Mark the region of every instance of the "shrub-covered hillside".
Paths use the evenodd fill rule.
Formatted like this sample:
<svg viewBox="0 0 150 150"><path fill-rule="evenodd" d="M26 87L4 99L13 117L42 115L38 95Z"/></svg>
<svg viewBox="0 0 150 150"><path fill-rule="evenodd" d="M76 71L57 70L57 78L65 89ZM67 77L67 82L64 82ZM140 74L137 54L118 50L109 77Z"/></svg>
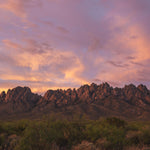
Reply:
<svg viewBox="0 0 150 150"><path fill-rule="evenodd" d="M150 122L143 123L145 122L127 122L123 120L116 118L108 118L96 120L96 121L84 119L75 119L71 121L64 120L48 119L44 119L39 121L23 120L11 122L0 122L0 150L115 150L132 149L130 150L137 149L142 149L143 147L148 148L150 145Z"/></svg>

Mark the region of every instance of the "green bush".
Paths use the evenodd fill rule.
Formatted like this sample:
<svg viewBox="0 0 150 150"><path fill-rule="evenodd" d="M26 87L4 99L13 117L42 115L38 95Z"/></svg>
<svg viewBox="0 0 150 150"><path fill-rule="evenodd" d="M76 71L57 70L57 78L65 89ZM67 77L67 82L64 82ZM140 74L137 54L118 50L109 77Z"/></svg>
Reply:
<svg viewBox="0 0 150 150"><path fill-rule="evenodd" d="M141 139L143 143L143 144L148 145L150 145L150 129L146 129L145 131L144 129L142 136L141 135Z"/></svg>
<svg viewBox="0 0 150 150"><path fill-rule="evenodd" d="M109 128L106 138L108 142L107 146L106 144L106 149L110 149L121 150L123 149L125 142L124 144L125 139L126 131L123 129L115 127L113 127L112 129L111 127L111 131Z"/></svg>
<svg viewBox="0 0 150 150"><path fill-rule="evenodd" d="M85 141L104 148L103 149L113 150L111 149L120 150L125 148L123 147L128 147L133 145L140 146L146 145L150 145L150 123L134 122L128 122L121 120L117 118L107 118L105 119L97 120L93 120L81 119L69 121L52 119L48 120L45 119L37 121L37 120L31 121L27 120L23 120L12 122L1 122L0 127L0 146L3 147L7 142L11 142L13 135L16 137L16 141L14 145L14 150L50 150L55 146L59 148L71 149L72 146L75 146Z"/></svg>
<svg viewBox="0 0 150 150"><path fill-rule="evenodd" d="M113 118L106 118L106 122L110 125L116 126L116 127L120 128L121 127L125 127L127 124L125 121L115 117L111 117Z"/></svg>

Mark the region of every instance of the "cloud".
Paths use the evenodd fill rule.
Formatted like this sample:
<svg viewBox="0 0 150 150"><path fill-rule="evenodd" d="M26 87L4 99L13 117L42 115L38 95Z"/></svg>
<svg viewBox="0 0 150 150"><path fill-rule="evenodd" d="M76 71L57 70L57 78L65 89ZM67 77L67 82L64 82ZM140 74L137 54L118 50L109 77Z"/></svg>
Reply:
<svg viewBox="0 0 150 150"><path fill-rule="evenodd" d="M69 31L63 27L59 26L56 28L61 32L65 34L69 33Z"/></svg>
<svg viewBox="0 0 150 150"><path fill-rule="evenodd" d="M106 62L116 67L124 68L130 66L128 64L124 64L121 62L112 61L108 61Z"/></svg>
<svg viewBox="0 0 150 150"><path fill-rule="evenodd" d="M6 0L6 1L2 3L1 1L0 5L0 8L5 10L11 12L17 16L22 18L26 18L27 16L27 9L31 7L37 6L41 6L42 5L41 1L38 0L34 1L36 0L24 0L26 1L22 0Z"/></svg>
<svg viewBox="0 0 150 150"><path fill-rule="evenodd" d="M7 64L13 64L13 66L16 62L12 56L11 58L11 56L4 53L1 53L0 51L0 61L1 63L6 65ZM4 67L4 65L3 65L0 67Z"/></svg>
<svg viewBox="0 0 150 150"><path fill-rule="evenodd" d="M8 76L1 76L3 80L4 79L17 79L23 80L27 79L32 81L49 81L54 80L60 82L62 81L63 83L68 82L72 82L72 78L78 84L85 81L86 80L79 75L84 71L84 67L78 56L74 53L70 51L65 51L56 49L52 49L49 44L45 42L40 44L36 41L32 39L23 39L21 43L25 42L25 46L18 44L15 43L10 40L3 40L4 45L8 50L12 49L12 50L15 55L16 56L11 55L13 60L15 56L15 65L10 62L9 66L9 70L12 66L13 70L8 71L10 75ZM4 61L6 61L6 57L2 62L4 65Z"/></svg>
<svg viewBox="0 0 150 150"><path fill-rule="evenodd" d="M11 40L6 39L2 41L6 47L13 49L17 50L15 49L21 49L22 48L21 45L20 45L16 43L11 41Z"/></svg>
<svg viewBox="0 0 150 150"><path fill-rule="evenodd" d="M54 25L51 21L42 21L40 22L51 27L55 26Z"/></svg>
<svg viewBox="0 0 150 150"><path fill-rule="evenodd" d="M27 39L29 38L25 39L27 38L23 39L25 38L21 39L17 40L19 41L15 41L7 39L6 39L2 41L5 46L5 48L7 48L9 50L13 49L15 51L13 52L18 51L18 52L20 51L29 53L34 54L41 54L47 52L45 51L50 51L54 49L50 46L51 45L45 42L39 42L33 39ZM22 44L19 43L21 42Z"/></svg>
<svg viewBox="0 0 150 150"><path fill-rule="evenodd" d="M102 48L100 45L100 42L98 38L94 38L94 40L93 38L88 48L89 51L92 51Z"/></svg>
<svg viewBox="0 0 150 150"><path fill-rule="evenodd" d="M3 19L1 19L0 54L1 54L0 67L0 78L8 82L12 80L12 85L22 84L27 84L37 90L42 90L51 87L60 87L77 86L81 84L93 82L103 82L107 81L114 85L121 86L130 82L134 83L143 82L149 84L148 71L150 55L149 50L150 31L149 29L150 23L149 19L150 15L150 2L147 0L128 0L124 1L116 0L112 1L96 0L91 1L67 0L29 0L25 1L21 0L7 0L0 3L1 12Z"/></svg>
<svg viewBox="0 0 150 150"><path fill-rule="evenodd" d="M51 44L44 42L37 42L36 40L32 39L23 39L23 43L24 41L26 46L23 48L30 53L34 54L38 53L36 54L41 54L47 52L45 51L50 51L54 49L49 45Z"/></svg>
<svg viewBox="0 0 150 150"><path fill-rule="evenodd" d="M81 86L77 84L72 82L68 83L67 82L65 83L61 83L61 85L55 82L39 82L33 81L21 80L23 81L19 80L21 81L17 80L0 80L0 92L5 91L7 92L8 88L9 86L9 88L13 88L19 85L25 87L23 86L27 86L31 88L33 90L31 91L39 94L42 94L42 96L45 92L46 91L49 89L61 89L59 88L63 89L65 89L77 87Z"/></svg>

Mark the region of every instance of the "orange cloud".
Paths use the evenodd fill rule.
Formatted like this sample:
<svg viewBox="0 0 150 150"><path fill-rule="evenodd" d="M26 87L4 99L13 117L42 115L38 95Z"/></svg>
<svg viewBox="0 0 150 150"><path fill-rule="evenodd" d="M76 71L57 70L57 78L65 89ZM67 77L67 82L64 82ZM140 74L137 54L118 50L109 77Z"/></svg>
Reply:
<svg viewBox="0 0 150 150"><path fill-rule="evenodd" d="M26 12L25 11L24 2L21 0L6 0L5 2L0 4L0 8L11 12L15 14L17 16L18 16L22 18L26 18L27 16Z"/></svg>
<svg viewBox="0 0 150 150"><path fill-rule="evenodd" d="M29 0L4 0L6 1L2 3L1 1L0 6L0 8L10 12L23 19L26 19L28 15L27 10L28 8L36 6L41 6L42 4L40 0L33 1Z"/></svg>
<svg viewBox="0 0 150 150"><path fill-rule="evenodd" d="M68 51L64 51L54 50L53 51L41 54L35 54L33 58L33 55L27 52L22 53L17 56L18 65L24 67L29 67L33 70L31 71L38 71L40 67L45 66L51 66L51 72L50 72L46 75L50 78L57 78L55 68L59 69L60 70L56 70L61 73L59 74L64 74L65 76L65 78L63 79L57 79L59 83L62 80L63 82L73 80L78 83L88 82L83 79L80 78L80 74L83 72L84 68L84 67L80 60L77 58L76 57L74 53ZM44 76L44 82L47 78L47 82L48 81L47 77ZM73 59L72 61L69 59Z"/></svg>
<svg viewBox="0 0 150 150"><path fill-rule="evenodd" d="M140 27L136 26L133 26L132 28L131 26L130 33L132 33L132 35L137 35L137 38L134 39L129 41L128 43L131 48L134 49L135 53L135 55L134 53L136 59L135 60L136 62L140 62L145 60L150 59L150 48L149 50L150 44L146 37L142 31Z"/></svg>
<svg viewBox="0 0 150 150"><path fill-rule="evenodd" d="M68 79L71 83L72 79L75 83L82 84L87 84L90 82L88 81L82 77L81 76L81 75L84 71L85 67L84 69L84 66L78 58L75 63L77 64L75 66L64 71L65 75L65 80L68 81Z"/></svg>
<svg viewBox="0 0 150 150"><path fill-rule="evenodd" d="M33 75L29 76L30 77L22 75L20 76L11 74L10 76L6 76L2 79L16 80L20 80L37 81L52 81L49 79L53 79L57 80L55 82L61 83L59 82L65 83L66 81L71 82L73 81L79 84L83 84L88 82L81 76L81 75L84 70L84 66L80 60L77 55L70 51L65 51L54 49L56 50L50 50L49 51L49 47L46 46L45 48L48 48L48 50L46 49L44 53L34 53L34 57L32 52L31 54L32 49L37 49L35 48L39 45L33 41L31 40L27 42L30 43L30 44L23 48L20 45L10 41L11 40L3 40L3 42L7 48L20 49L22 50L15 52L15 59L17 66L21 67L22 68L27 67L31 68L31 72L33 72ZM50 71L46 70L42 70L45 71L40 73L40 68L45 67L45 66L49 67ZM59 74L65 75L64 76L64 78L60 77L60 75Z"/></svg>
<svg viewBox="0 0 150 150"><path fill-rule="evenodd" d="M20 45L16 43L11 41L11 40L6 39L2 41L5 45L6 46L9 48L17 49L22 48L21 45Z"/></svg>
<svg viewBox="0 0 150 150"><path fill-rule="evenodd" d="M96 77L97 78L103 81L112 81L120 83L120 84L129 82L133 82L139 78L139 70L141 66L137 66L137 64L141 64L146 61L150 59L150 51L149 46L150 48L149 38L144 34L143 29L138 24L134 23L130 24L130 20L128 20L128 18L115 14L114 16L113 17L115 21L111 24L111 31L114 31L113 36L113 37L107 44L107 50L108 48L110 53L109 62L111 63L107 64L105 63L104 65L106 69L103 68L104 71L99 72ZM134 63L129 59L125 59L125 56L129 56L133 59ZM118 27L119 32L115 31ZM117 61L119 63L114 63ZM130 25L127 24L129 23ZM111 60L116 60L114 61Z"/></svg>

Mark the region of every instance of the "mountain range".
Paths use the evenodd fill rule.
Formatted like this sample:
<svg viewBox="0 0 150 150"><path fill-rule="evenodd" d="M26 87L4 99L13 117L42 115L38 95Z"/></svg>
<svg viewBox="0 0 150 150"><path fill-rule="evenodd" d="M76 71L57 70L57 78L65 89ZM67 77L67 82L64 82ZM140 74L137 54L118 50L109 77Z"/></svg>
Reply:
<svg viewBox="0 0 150 150"><path fill-rule="evenodd" d="M18 119L23 118L39 118L44 115L49 115L56 114L62 117L72 118L75 115L80 115L80 116L84 115L92 119L96 119L102 117L106 117L113 116L122 118L126 119L143 120L149 120L150 112L150 90L146 86L141 84L136 87L136 86L132 84L126 85L122 88L115 87L115 88L111 87L108 83L103 83L99 85L93 83L90 85L84 85L77 89L70 89L64 90L60 89L56 90L48 90L43 96L36 94L32 93L30 88L26 87L21 87L19 86L13 89L9 89L6 94L4 91L0 94L0 120Z"/></svg>

